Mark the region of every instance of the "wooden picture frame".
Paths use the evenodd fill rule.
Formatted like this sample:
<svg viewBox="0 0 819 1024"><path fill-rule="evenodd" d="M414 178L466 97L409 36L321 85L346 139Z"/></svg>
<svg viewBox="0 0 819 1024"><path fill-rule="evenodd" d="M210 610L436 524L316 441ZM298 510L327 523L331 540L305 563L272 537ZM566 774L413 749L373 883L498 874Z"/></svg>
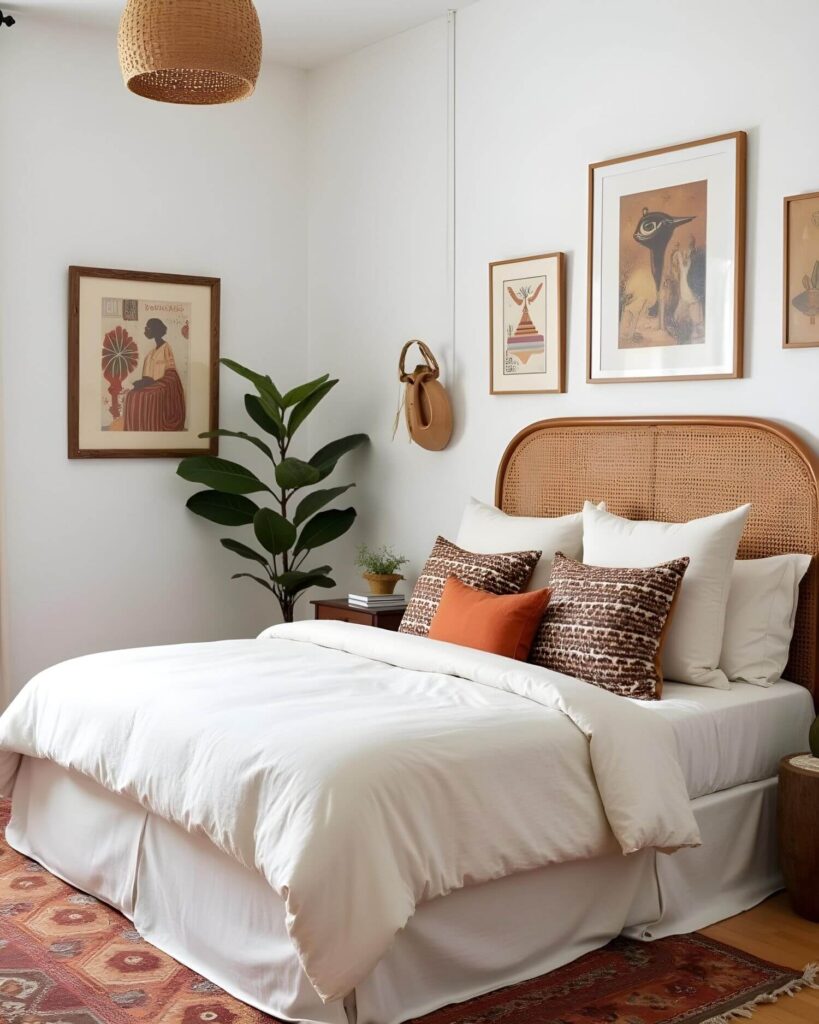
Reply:
<svg viewBox="0 0 819 1024"><path fill-rule="evenodd" d="M819 347L819 191L784 197L783 205L783 323L782 348L789 349ZM797 229L793 230L795 220L799 221Z"/></svg>
<svg viewBox="0 0 819 1024"><path fill-rule="evenodd" d="M68 350L68 458L177 458L190 455L218 453L218 438L199 439L198 434L218 429L219 371L220 280L216 278L73 266L69 268Z"/></svg>
<svg viewBox="0 0 819 1024"><path fill-rule="evenodd" d="M587 383L643 382L741 378L743 371L747 136L742 130L590 164L588 175L588 262Z"/></svg>
<svg viewBox="0 0 819 1024"><path fill-rule="evenodd" d="M558 394L566 391L566 338L565 255L562 251L496 261L489 264L489 322L490 394Z"/></svg>

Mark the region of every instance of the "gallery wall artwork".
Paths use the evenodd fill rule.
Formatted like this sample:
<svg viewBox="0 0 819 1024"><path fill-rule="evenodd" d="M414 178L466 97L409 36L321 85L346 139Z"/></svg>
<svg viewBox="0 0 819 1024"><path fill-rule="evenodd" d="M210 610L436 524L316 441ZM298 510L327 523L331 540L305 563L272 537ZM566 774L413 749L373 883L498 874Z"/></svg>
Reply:
<svg viewBox="0 0 819 1024"><path fill-rule="evenodd" d="M490 313L490 394L559 393L565 391L565 337L564 254L559 252L494 262L489 266Z"/></svg>
<svg viewBox="0 0 819 1024"><path fill-rule="evenodd" d="M646 381L737 377L742 375L745 221L745 133L740 132L597 163L589 168L589 245L588 378L589 382Z"/></svg>
<svg viewBox="0 0 819 1024"><path fill-rule="evenodd" d="M783 294L783 344L785 348L819 347L819 191L784 198L784 271Z"/></svg>
<svg viewBox="0 0 819 1024"><path fill-rule="evenodd" d="M76 267L69 268L69 458L122 457L173 457L217 451L217 438L200 439L198 434L218 429L219 279Z"/></svg>

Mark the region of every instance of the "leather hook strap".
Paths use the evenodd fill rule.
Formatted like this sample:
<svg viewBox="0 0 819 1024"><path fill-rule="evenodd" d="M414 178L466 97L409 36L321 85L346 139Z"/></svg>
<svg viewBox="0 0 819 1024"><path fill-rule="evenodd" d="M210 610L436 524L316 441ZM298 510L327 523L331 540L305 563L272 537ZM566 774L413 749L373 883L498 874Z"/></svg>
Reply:
<svg viewBox="0 0 819 1024"><path fill-rule="evenodd" d="M440 375L440 368L434 355L425 343L419 339L412 339L404 344L399 359L399 379L404 383L413 383L420 371L425 369L421 366L417 367L412 374L408 374L405 369L405 359L408 351L412 345L417 344L425 362L427 371L422 374L427 379L437 379Z"/></svg>

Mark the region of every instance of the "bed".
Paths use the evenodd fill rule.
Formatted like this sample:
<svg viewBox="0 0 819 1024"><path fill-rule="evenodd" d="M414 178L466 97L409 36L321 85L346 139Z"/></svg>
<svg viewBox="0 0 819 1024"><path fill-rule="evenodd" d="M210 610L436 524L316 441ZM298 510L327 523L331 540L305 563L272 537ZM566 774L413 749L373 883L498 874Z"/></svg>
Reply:
<svg viewBox="0 0 819 1024"><path fill-rule="evenodd" d="M704 926L752 905L781 887L774 837L777 760L803 745L816 694L817 584L814 565L803 583L787 679L768 689L739 684L724 692L668 683L661 703L641 703L613 698L623 710L623 730L637 725L652 735L670 734L679 756L680 786L702 844L694 848L678 837L669 856L649 844L626 857L613 841L589 856L516 871L423 899L372 968L342 995L321 999L291 941L288 905L259 870L230 855L202 830L145 809L150 802L104 787L77 764L26 755L15 772L10 844L71 883L120 909L146 938L245 1001L284 1019L337 1023L392 1024L488 990L548 971L624 932L647 939ZM634 518L685 520L751 501L753 507L740 550L741 558L819 549L819 509L815 460L791 434L776 425L752 420L665 419L661 420L554 420L532 425L515 438L502 459L497 482L497 504L511 514L558 515L576 511L585 498L605 499L612 511ZM502 687L481 689L481 698L505 715L516 710L518 699ZM543 701L584 700L568 683L548 681ZM610 771L619 757L616 743L601 736L598 756ZM351 911L350 934L369 909L366 891ZM375 657L375 665L395 666L392 649ZM567 729L583 730L584 705ZM487 786L488 828L497 811ZM554 717L555 707L540 704L536 713ZM341 641L361 654L358 639ZM477 658L475 672L493 671Z"/></svg>

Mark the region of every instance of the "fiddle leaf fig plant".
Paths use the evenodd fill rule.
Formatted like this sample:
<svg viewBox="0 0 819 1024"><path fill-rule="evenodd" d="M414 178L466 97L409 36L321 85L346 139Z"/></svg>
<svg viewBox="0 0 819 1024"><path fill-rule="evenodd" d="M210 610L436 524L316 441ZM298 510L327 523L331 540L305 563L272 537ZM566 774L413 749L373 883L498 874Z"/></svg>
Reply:
<svg viewBox="0 0 819 1024"><path fill-rule="evenodd" d="M351 434L325 445L306 461L288 454L294 436L320 402L339 382L325 375L282 394L270 378L225 358L221 364L252 383L256 392L244 395L245 412L272 441L245 432L221 429L198 435L202 437L236 437L254 446L270 461L273 482L269 484L241 464L214 456L195 456L183 459L176 471L186 481L204 485L206 489L194 493L185 504L200 517L226 527L251 527L261 551L241 541L228 537L221 538L221 545L234 554L261 567L251 572L237 572L232 579L251 579L274 594L286 622L292 621L296 602L309 587L332 588L331 566L310 564L312 552L347 533L357 516L354 508L326 508L354 485L350 484L305 492L328 477L344 455L367 442L366 434ZM274 507L261 503L271 501Z"/></svg>

